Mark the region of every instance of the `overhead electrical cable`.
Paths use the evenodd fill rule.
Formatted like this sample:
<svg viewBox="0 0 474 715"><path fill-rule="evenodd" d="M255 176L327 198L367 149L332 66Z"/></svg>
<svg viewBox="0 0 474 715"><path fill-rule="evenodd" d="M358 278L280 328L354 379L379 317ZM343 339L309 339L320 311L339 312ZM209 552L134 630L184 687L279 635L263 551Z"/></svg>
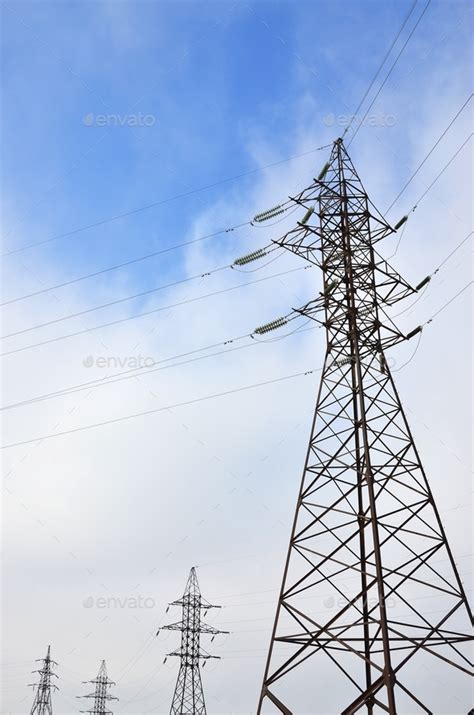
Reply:
<svg viewBox="0 0 474 715"><path fill-rule="evenodd" d="M138 379L151 373L191 363L213 357L227 354L242 349L260 344L274 342L269 340L257 340L236 348L229 348L179 362L172 362L180 358L204 352L213 348L233 344L246 338L252 338L251 333L240 336L166 358L154 361L149 365L132 368L104 377L74 385L1 407L0 411L3 411L58 397L65 396L79 392L86 391L134 378ZM320 326L308 328L301 326L279 338L280 340L300 332L305 332L319 328ZM164 363L172 363L160 367Z"/></svg>
<svg viewBox="0 0 474 715"><path fill-rule="evenodd" d="M169 357L158 361L154 361L149 365L132 368L93 380L77 384L52 392L43 394L26 400L0 407L0 411L6 410L60 396L95 388L135 377L139 377L165 368L155 366L185 357L210 350L214 348L232 344L245 338L253 337L258 343L269 343L281 340L297 332L305 332L316 328L297 327L296 329L282 336L265 340L258 340L255 334L246 334ZM472 234L471 230L442 261L429 276L430 279L436 275L452 257L469 239ZM224 350L201 357L183 361L172 365L181 365L232 351ZM414 302L404 310L391 317L395 318L413 308L414 306L424 294L424 291ZM253 342L248 345L256 344Z"/></svg>
<svg viewBox="0 0 474 715"><path fill-rule="evenodd" d="M416 176L431 155L440 143L451 127L467 106L473 96L472 92L471 94L444 130L425 157L404 185L400 191L387 209L385 213L388 213L399 199Z"/></svg>
<svg viewBox="0 0 474 715"><path fill-rule="evenodd" d="M474 133L471 133L439 172L429 186L427 187L418 200L413 206L408 213L403 216L394 227L395 231L396 231L403 226L403 230L399 238L394 253L389 257L391 258L396 255L404 234L406 226L406 222L408 221L410 214L414 213L421 202L453 162L472 137Z"/></svg>
<svg viewBox="0 0 474 715"><path fill-rule="evenodd" d="M252 273L265 267L273 262L283 254L282 250L277 256L266 263L253 270L246 271L238 269L236 265L232 264L227 264L209 271L203 272L143 291L95 306L64 316L57 318L0 336L0 339L6 339L18 335L81 316L105 308L109 307L157 292L163 290L196 280L210 276L227 269L235 269L243 273ZM278 250L277 245L265 248L266 255Z"/></svg>
<svg viewBox="0 0 474 715"><path fill-rule="evenodd" d="M45 435L31 439L2 446L1 448L5 449L17 446L21 446L35 442L40 442L54 438L88 430L110 424L114 424L145 416L202 402L221 397L246 391L259 387L282 382L288 380L312 374L321 371L322 368L317 368L273 379L244 386L194 399L188 400L165 406L127 415L80 427L72 428L61 432L45 434Z"/></svg>
<svg viewBox="0 0 474 715"><path fill-rule="evenodd" d="M211 189L220 185L226 183L251 175L272 167L285 163L294 159L306 156L329 147L330 145L321 146L254 169L212 183L147 205L103 219L98 221L49 238L7 251L0 255L1 256L11 255L28 249L72 236L84 231L148 210L170 202L185 198L191 195Z"/></svg>
<svg viewBox="0 0 474 715"><path fill-rule="evenodd" d="M219 351L177 362L171 361L187 356L205 351L218 346L223 346L237 342L245 338L252 338L251 333L215 344L153 362L151 365L134 368L95 380L78 384L1 407L0 412L32 404L53 398L66 396L80 392L90 390L134 378L138 379L151 373L184 365L233 352L260 344L266 344L284 339L295 334L317 329L322 326L316 326L309 328L305 327L306 323L288 333L272 340L255 340L244 345ZM159 367L154 367L163 363L172 363Z"/></svg>
<svg viewBox="0 0 474 715"><path fill-rule="evenodd" d="M115 418L54 433L48 433L44 435L26 440L3 445L2 449L26 445L31 443L40 442L62 436L85 431L110 424L115 424L139 417L154 414L161 412L210 400L215 398L250 390L258 387L281 382L287 380L320 372L323 368L317 368L257 383L202 397L184 401L162 407L122 416ZM413 335L421 331L424 326L432 323L434 319L450 305L474 283L473 280L465 286L454 296L448 301L426 321L421 325L417 331L412 331Z"/></svg>
<svg viewBox="0 0 474 715"><path fill-rule="evenodd" d="M194 239L167 247L105 268L91 273L80 276L58 284L41 289L37 291L14 298L0 303L1 307L43 294L53 290L65 287L112 271L138 263L168 252L182 248L187 246L216 236L222 234L232 232L241 227L250 225L250 220L243 223L205 235L199 237Z"/></svg>
<svg viewBox="0 0 474 715"><path fill-rule="evenodd" d="M97 330L126 322L150 315L169 309L192 303L201 300L218 295L221 295L235 290L259 283L313 267L311 266L303 266L292 269L253 280L245 283L232 286L188 299L133 315L111 321L70 333L52 338L25 346L0 353L0 357L21 352L55 342L77 336Z"/></svg>
<svg viewBox="0 0 474 715"><path fill-rule="evenodd" d="M413 12L416 6L418 0L414 0L414 1L406 17L391 44L377 70L361 99L354 113L351 118L350 122L343 132L342 138L344 138L351 127L355 118L357 118L359 112L364 102L378 77L390 54Z"/></svg>
<svg viewBox="0 0 474 715"><path fill-rule="evenodd" d="M431 0L428 0L421 14L409 34L406 40L395 59L378 90L368 107L365 113L353 135L347 147L349 147L356 137L360 129L363 125L370 111L392 73L405 49L425 14L430 4Z"/></svg>
<svg viewBox="0 0 474 715"><path fill-rule="evenodd" d="M474 133L471 133L446 164L437 175L430 185L426 189L415 204L412 209L413 212L416 209L427 194L443 174L449 167L461 151L471 139Z"/></svg>

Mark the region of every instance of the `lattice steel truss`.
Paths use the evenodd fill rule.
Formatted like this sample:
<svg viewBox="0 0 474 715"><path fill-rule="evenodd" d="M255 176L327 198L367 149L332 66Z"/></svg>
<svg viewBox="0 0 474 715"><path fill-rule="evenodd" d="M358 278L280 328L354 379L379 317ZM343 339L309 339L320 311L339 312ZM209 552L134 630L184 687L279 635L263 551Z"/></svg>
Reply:
<svg viewBox="0 0 474 715"><path fill-rule="evenodd" d="M201 595L195 569L192 567L182 598L169 604L182 607L182 621L162 627L163 629L181 631L181 647L167 655L181 658L181 663L170 712L171 715L206 715L206 709L202 685L200 669L200 661L204 659L204 666L208 659L219 659L219 657L210 655L200 647L200 634L208 634L214 636L220 633L226 633L204 623L201 619L201 612L220 607L207 602Z"/></svg>
<svg viewBox="0 0 474 715"><path fill-rule="evenodd" d="M406 339L386 313L391 305L416 292L377 252L373 245L394 231L372 206L341 140L337 140L320 178L292 200L307 210L304 219L276 243L322 268L323 292L296 312L316 320L326 328L327 346L316 408L257 713L400 713L437 712L436 693L438 678L456 694L457 678L469 673L467 620L473 618L430 488L426 478L385 355L386 348ZM470 709L459 704L461 713Z"/></svg>
<svg viewBox="0 0 474 715"><path fill-rule="evenodd" d="M105 660L102 660L98 673L95 679L88 681L84 681L84 683L89 683L95 686L94 692L83 696L76 696L82 698L92 698L94 701L92 709L80 711L90 713L93 715L113 715L113 712L107 708L107 701L118 700L118 698L110 694L109 690L111 686L115 685L115 682L110 680L108 677Z"/></svg>
<svg viewBox="0 0 474 715"><path fill-rule="evenodd" d="M38 684L30 684L31 687L35 688L35 696L30 715L52 715L53 711L52 704L51 690L58 687L51 682L51 678L57 676L52 669L57 663L51 659L50 651L52 646L48 646L46 657L37 661L42 663L42 667L34 672L39 673L40 679Z"/></svg>

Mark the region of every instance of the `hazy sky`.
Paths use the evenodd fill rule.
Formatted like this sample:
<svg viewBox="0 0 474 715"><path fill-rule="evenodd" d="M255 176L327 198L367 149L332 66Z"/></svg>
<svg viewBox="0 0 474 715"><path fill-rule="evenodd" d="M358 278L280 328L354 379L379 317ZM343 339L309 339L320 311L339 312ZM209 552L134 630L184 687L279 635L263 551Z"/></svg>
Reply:
<svg viewBox="0 0 474 715"><path fill-rule="evenodd" d="M4 253L67 233L65 237L3 257L4 302L241 223L309 184L327 159L330 149L321 150L105 224L105 219L251 171L332 142L342 132L412 4L408 2L144 2L3 2L3 118ZM114 713L167 713L179 662L164 655L179 646L178 634L165 632L154 638L158 625L178 620L179 613L165 605L181 595L191 566L196 565L204 597L225 607L208 615L208 621L230 633L202 646L223 659L208 664L202 674L209 714L254 714L317 390L319 373L3 451L3 540L3 713L27 713L31 706L34 662L51 644L61 688L54 696L54 713L74 713L88 705L75 697L90 691L81 682L94 677L104 657L119 700ZM3 356L3 406L68 387L240 336L306 302L321 289L321 275L286 254L247 276L230 269L2 340L3 353L78 331L82 334ZM384 212L471 92L471 3L433 0L349 150L375 205ZM418 351L412 342L389 353L397 384L466 588L472 571L470 434L471 430L471 298L467 290L424 330ZM145 411L321 367L324 351L323 331L311 331L259 345L248 339L226 347L249 346L204 360L9 410L2 426L5 444ZM271 227L245 227L3 307L2 336L223 266L277 236L296 219L292 217ZM413 284L432 272L470 231L471 178L468 143L411 215L392 264ZM394 308L405 331L427 320L470 281L471 247L467 241L438 273L419 303ZM470 134L470 111L465 110L387 216L392 223L409 211ZM88 328L250 282L254 284L97 330ZM468 692L452 694L447 687L437 713L467 713ZM397 239L389 237L379 249L387 258L395 252ZM419 2L409 23L411 29L426 3ZM408 34L406 29L387 66L392 62Z"/></svg>

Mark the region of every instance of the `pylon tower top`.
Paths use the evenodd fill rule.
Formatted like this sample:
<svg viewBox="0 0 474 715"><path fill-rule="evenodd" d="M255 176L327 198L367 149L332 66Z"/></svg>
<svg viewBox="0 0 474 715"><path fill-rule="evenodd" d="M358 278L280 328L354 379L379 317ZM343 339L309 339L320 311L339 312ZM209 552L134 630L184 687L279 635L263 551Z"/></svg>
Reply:
<svg viewBox="0 0 474 715"><path fill-rule="evenodd" d="M42 663L41 668L32 672L38 673L40 677L38 684L30 684L35 690L35 696L30 715L52 715L53 711L52 702L51 691L58 688L55 684L51 682L51 677L58 677L52 670L58 664L51 659L51 646L48 645L46 657L37 661Z"/></svg>
<svg viewBox="0 0 474 715"><path fill-rule="evenodd" d="M115 700L118 700L118 698L110 694L109 689L116 683L108 678L105 660L102 660L98 673L95 679L88 681L84 681L84 684L89 683L95 686L94 691L85 695L76 697L83 698L93 699L93 705L91 709L80 711L94 715L113 715L112 711L108 709L107 702Z"/></svg>

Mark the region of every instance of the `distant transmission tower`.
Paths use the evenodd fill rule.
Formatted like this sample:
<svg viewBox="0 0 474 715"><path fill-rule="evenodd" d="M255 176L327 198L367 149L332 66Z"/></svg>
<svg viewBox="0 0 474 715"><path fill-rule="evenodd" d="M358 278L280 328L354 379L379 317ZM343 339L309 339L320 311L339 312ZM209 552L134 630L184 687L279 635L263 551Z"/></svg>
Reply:
<svg viewBox="0 0 474 715"><path fill-rule="evenodd" d="M110 686L115 685L114 681L109 680L107 673L105 660L102 659L98 674L94 680L83 682L95 685L95 689L94 692L83 696L76 696L82 698L92 698L94 701L92 708L81 712L91 713L93 715L113 715L112 711L107 708L107 702L113 700L118 700L118 698L110 694L109 691Z"/></svg>
<svg viewBox="0 0 474 715"><path fill-rule="evenodd" d="M35 688L35 696L30 715L52 715L53 711L51 693L51 689L57 689L57 686L51 683L51 678L58 676L52 671L52 667L58 664L50 658L50 654L51 646L48 646L46 657L37 661L42 663L42 667L34 672L39 673L40 679L38 684L31 684L31 687Z"/></svg>
<svg viewBox="0 0 474 715"><path fill-rule="evenodd" d="M321 268L323 275L323 291L301 309L254 331L261 335L301 314L325 327L327 346L308 451L288 551L257 713L383 713L438 713L437 694L442 689L458 696L465 673L470 673L466 616L473 620L466 596L385 356L386 349L421 332L421 325L404 336L388 316L389 307L419 290L430 279L425 279L414 289L375 251L375 244L401 226L406 216L392 229L372 205L340 138L334 143L330 159L316 180L291 201L307 210L298 225L275 243ZM263 221L282 211L277 207L254 218ZM446 474L446 480L455 489L454 475Z"/></svg>
<svg viewBox="0 0 474 715"><path fill-rule="evenodd" d="M206 709L200 673L200 660L204 660L204 666L208 659L219 657L210 655L200 647L200 634L209 634L213 636L220 633L226 633L206 624L201 621L201 610L207 611L212 608L220 608L220 606L211 605L202 598L199 587L194 566L190 572L183 597L169 605L182 606L182 618L179 622L162 627L163 629L181 631L181 647L167 656L178 656L181 660L180 668L169 715L206 715Z"/></svg>

